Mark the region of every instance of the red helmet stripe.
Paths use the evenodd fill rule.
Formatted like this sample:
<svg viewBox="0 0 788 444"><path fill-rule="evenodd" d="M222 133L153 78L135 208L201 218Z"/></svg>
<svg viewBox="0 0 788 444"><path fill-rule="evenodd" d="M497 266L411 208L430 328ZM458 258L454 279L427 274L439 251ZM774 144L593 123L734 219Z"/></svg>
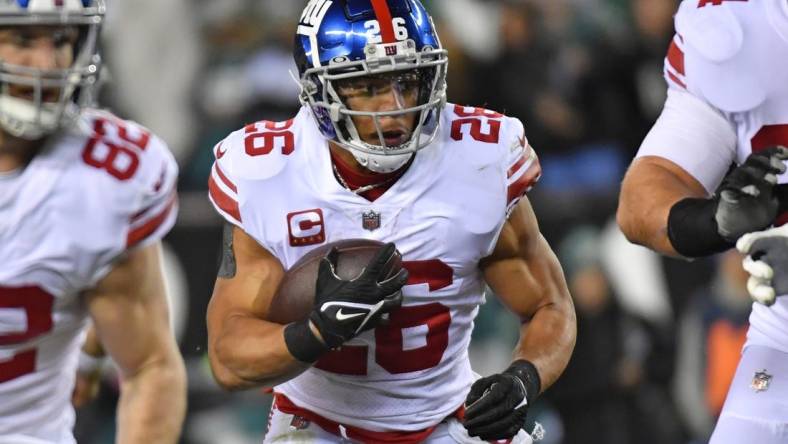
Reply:
<svg viewBox="0 0 788 444"><path fill-rule="evenodd" d="M380 26L383 43L392 43L396 42L393 24L393 18L386 0L371 0L374 11Z"/></svg>

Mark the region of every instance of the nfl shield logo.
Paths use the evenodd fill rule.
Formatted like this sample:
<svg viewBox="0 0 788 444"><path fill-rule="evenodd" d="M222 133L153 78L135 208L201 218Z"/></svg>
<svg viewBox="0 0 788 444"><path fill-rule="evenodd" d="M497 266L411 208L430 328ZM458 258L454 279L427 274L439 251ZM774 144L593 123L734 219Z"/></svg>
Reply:
<svg viewBox="0 0 788 444"><path fill-rule="evenodd" d="M297 430L303 430L308 428L311 422L300 416L295 415L292 419L290 425L290 429L294 431Z"/></svg>
<svg viewBox="0 0 788 444"><path fill-rule="evenodd" d="M750 386L756 393L764 391L768 389L773 375L768 374L765 369L755 373L752 381Z"/></svg>
<svg viewBox="0 0 788 444"><path fill-rule="evenodd" d="M368 212L362 214L362 227L366 230L373 231L380 228L381 222L381 214L371 210Z"/></svg>

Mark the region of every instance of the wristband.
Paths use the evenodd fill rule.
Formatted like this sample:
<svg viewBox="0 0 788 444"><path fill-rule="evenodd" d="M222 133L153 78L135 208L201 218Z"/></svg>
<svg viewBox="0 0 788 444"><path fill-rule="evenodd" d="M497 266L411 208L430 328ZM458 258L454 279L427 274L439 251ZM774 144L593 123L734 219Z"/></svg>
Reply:
<svg viewBox="0 0 788 444"><path fill-rule="evenodd" d="M777 184L773 190L773 194L777 199L779 203L778 218L780 217L782 213L788 211L788 184Z"/></svg>
<svg viewBox="0 0 788 444"><path fill-rule="evenodd" d="M91 355L87 353L83 350L80 350L80 354L78 360L78 365L77 369L78 373L83 374L90 374L99 373L103 368L107 360L107 357L96 357Z"/></svg>
<svg viewBox="0 0 788 444"><path fill-rule="evenodd" d="M671 207L668 219L667 229L670 242L675 250L682 255L689 258L701 257L725 251L733 247L734 243L725 240L719 233L715 215L717 202L713 199L693 198L687 198L678 202Z"/></svg>
<svg viewBox="0 0 788 444"><path fill-rule="evenodd" d="M537 369L531 362L521 359L512 363L503 373L513 375L522 381L526 391L526 398L529 403L532 403L540 393L541 389L541 380Z"/></svg>
<svg viewBox="0 0 788 444"><path fill-rule="evenodd" d="M284 330L284 340L289 352L298 360L305 363L313 363L328 350L327 346L317 338L310 328L309 319L291 323L286 326Z"/></svg>

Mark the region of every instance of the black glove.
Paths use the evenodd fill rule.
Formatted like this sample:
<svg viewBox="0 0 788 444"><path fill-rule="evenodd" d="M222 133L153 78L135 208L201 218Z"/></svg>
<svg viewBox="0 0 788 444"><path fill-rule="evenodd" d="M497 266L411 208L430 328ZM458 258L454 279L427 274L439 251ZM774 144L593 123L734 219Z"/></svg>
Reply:
<svg viewBox="0 0 788 444"><path fill-rule="evenodd" d="M783 161L788 159L788 148L780 146L774 146L760 152L751 154L744 163L733 170L725 177L716 194L718 201L715 214L719 234L727 241L734 242L741 236L747 233L761 230L773 224L779 208L779 202L773 191L777 182L777 175L786 172L786 167Z"/></svg>
<svg viewBox="0 0 788 444"><path fill-rule="evenodd" d="M534 401L540 389L539 375L534 365L527 361L521 360L515 362L504 372L477 380L472 386L465 402L466 409L464 417L464 424L470 436L475 436L487 441L513 438L525 426L528 404Z"/></svg>
<svg viewBox="0 0 788 444"><path fill-rule="evenodd" d="M326 257L321 260L316 286L315 307L309 318L320 333L326 345L330 348L335 348L364 331L375 328L380 322L383 315L390 312L402 304L401 288L407 283L408 275L406 269L400 269L393 277L383 280L390 272L390 262L399 256L394 243L387 243L371 260L360 276L352 280L346 281L338 277L335 271L339 253L333 248Z"/></svg>
<svg viewBox="0 0 788 444"><path fill-rule="evenodd" d="M701 257L724 251L732 247L734 242L743 234L761 230L773 224L780 207L788 208L788 190L776 185L777 176L786 170L783 160L788 159L788 149L780 146L770 148L758 153L751 154L744 163L729 172L712 198L686 198L674 204L669 213L667 229L670 242L676 251L686 257Z"/></svg>

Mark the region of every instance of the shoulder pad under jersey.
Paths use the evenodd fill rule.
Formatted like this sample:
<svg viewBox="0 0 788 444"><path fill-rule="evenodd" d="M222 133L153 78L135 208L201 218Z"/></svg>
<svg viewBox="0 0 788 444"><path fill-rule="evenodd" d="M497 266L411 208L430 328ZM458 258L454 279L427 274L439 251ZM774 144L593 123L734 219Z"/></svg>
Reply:
<svg viewBox="0 0 788 444"><path fill-rule="evenodd" d="M141 125L120 118L108 112L91 110L86 112L82 122L90 129L81 152L82 163L87 173L85 180L91 182L93 188L102 195L101 199L107 208L112 209L113 213L127 222L126 248L142 246L160 239L167 233L174 223L177 211L177 194L176 190L178 171L177 163L165 143Z"/></svg>
<svg viewBox="0 0 788 444"><path fill-rule="evenodd" d="M285 122L273 122L263 121L252 123L232 133L213 148L216 161L225 171L237 179L252 180L263 180L275 176L282 171L287 164L289 157L294 152L294 118Z"/></svg>
<svg viewBox="0 0 788 444"><path fill-rule="evenodd" d="M305 141L299 135L305 124L311 124L311 117L305 107L294 119L283 122L262 121L250 124L232 133L214 147L215 160L209 180L209 196L218 212L227 220L236 225L243 226L240 208L244 198L243 193L239 192L239 187L248 182L264 181L275 177L284 171L287 166L292 163L296 153L296 139L306 144L312 141Z"/></svg>
<svg viewBox="0 0 788 444"><path fill-rule="evenodd" d="M462 145L469 148L468 156L477 168L493 167L501 171L505 176L507 210L510 211L541 177L541 169L537 155L528 142L522 122L517 118L505 116L499 113L479 108L465 107L457 105L448 105L448 111L451 128L450 138L455 141L464 141Z"/></svg>
<svg viewBox="0 0 788 444"><path fill-rule="evenodd" d="M772 0L683 0L675 19L676 30L681 41L681 53L686 76L684 80L687 89L699 96L715 107L725 112L740 112L752 109L760 105L778 84L774 75L780 69L764 69L764 67L783 63L781 58L788 54L788 48L783 39L779 37L771 21L770 3L777 3Z"/></svg>

